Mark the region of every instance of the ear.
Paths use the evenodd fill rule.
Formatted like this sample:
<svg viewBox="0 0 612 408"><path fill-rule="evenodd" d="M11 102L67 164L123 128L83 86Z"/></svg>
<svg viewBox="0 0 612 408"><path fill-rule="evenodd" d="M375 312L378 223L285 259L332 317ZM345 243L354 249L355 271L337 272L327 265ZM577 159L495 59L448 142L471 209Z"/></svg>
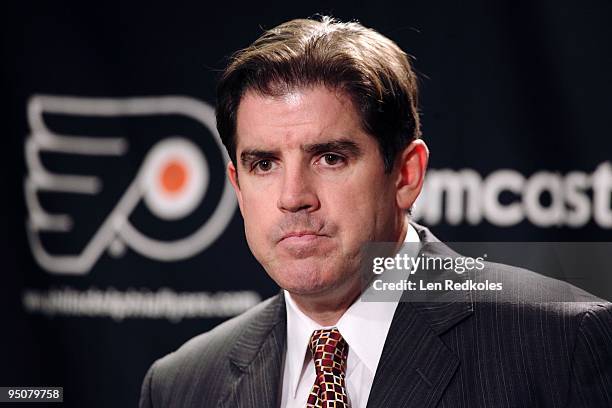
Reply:
<svg viewBox="0 0 612 408"><path fill-rule="evenodd" d="M237 199L241 213L243 215L243 200L238 180L238 176L237 171L232 161L230 160L227 165L227 175L234 189Z"/></svg>
<svg viewBox="0 0 612 408"><path fill-rule="evenodd" d="M413 205L421 191L423 183L429 155L429 151L424 141L420 139L416 139L407 146L401 153L397 165L399 170L396 181L396 200L399 208L407 210Z"/></svg>

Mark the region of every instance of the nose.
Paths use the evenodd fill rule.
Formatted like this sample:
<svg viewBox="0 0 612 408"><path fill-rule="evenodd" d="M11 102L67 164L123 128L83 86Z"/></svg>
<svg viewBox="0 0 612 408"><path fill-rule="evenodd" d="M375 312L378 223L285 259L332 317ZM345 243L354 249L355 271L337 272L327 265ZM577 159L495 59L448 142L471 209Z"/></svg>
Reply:
<svg viewBox="0 0 612 408"><path fill-rule="evenodd" d="M283 176L280 195L278 199L277 207L284 212L290 212L305 211L310 212L318 209L320 205L314 184L310 179L308 171L298 166L293 166L293 168L287 168Z"/></svg>

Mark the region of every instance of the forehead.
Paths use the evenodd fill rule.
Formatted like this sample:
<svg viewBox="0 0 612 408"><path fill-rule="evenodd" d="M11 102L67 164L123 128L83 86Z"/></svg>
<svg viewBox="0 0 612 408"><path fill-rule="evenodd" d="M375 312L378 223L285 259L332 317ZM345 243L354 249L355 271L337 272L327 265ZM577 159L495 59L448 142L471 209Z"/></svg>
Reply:
<svg viewBox="0 0 612 408"><path fill-rule="evenodd" d="M251 91L247 91L242 98L237 112L236 143L238 153L244 148L259 147L291 148L306 143L317 143L333 138L348 138L357 143L366 143L372 138L363 131L359 114L351 99L344 91L332 90L322 86L309 88L293 90L281 96L270 96Z"/></svg>

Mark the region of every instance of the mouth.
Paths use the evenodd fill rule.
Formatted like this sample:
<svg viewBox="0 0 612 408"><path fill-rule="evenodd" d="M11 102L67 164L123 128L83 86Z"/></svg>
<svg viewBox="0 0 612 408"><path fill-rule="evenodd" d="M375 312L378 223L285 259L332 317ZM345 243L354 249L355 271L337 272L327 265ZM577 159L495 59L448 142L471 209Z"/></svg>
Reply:
<svg viewBox="0 0 612 408"><path fill-rule="evenodd" d="M302 257L310 255L321 250L326 242L328 236L312 231L294 231L284 235L278 244L285 250L293 255Z"/></svg>
<svg viewBox="0 0 612 408"><path fill-rule="evenodd" d="M294 231L296 232L291 232L286 234L282 237L280 241L288 240L304 240L315 239L316 237L320 237L324 236L313 231Z"/></svg>

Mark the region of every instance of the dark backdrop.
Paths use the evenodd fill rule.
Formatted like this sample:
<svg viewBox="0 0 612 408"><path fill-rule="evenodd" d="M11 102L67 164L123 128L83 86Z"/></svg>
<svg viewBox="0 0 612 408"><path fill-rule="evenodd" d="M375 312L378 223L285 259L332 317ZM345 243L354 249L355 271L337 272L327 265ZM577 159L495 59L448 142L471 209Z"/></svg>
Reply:
<svg viewBox="0 0 612 408"><path fill-rule="evenodd" d="M390 37L411 55L420 77L423 133L431 151L429 183L414 215L445 241L609 241L612 224L611 118L612 68L612 4L608 1L565 2L504 0L460 2L410 1L400 4L340 2L331 7L327 2L264 4L257 2L132 3L128 2L14 2L3 18L2 70L3 92L2 173L2 319L0 385L52 385L65 387L66 406L135 406L144 373L151 362L184 342L277 291L246 247L241 219L232 202L222 208L216 229L193 239L190 253L165 254L171 243L193 235L213 217L224 188L223 157L205 113L214 103L215 79L230 53L249 44L264 30L289 19L321 13L358 20ZM168 194L169 214L157 209L155 198L144 199L146 187L135 186L132 205L117 209L145 165L153 146L178 135L187 143L186 153L170 141L158 167L147 167L149 172L170 170L167 187L182 180L166 166L176 157L205 164L209 188L185 210ZM94 176L98 183L74 192L74 179L62 179L58 175ZM90 253L84 253L105 224L111 227ZM138 239L126 234L125 223L141 233ZM161 242L160 250L142 236ZM113 138L124 141L118 146L107 142ZM44 249L35 256L38 239Z"/></svg>

